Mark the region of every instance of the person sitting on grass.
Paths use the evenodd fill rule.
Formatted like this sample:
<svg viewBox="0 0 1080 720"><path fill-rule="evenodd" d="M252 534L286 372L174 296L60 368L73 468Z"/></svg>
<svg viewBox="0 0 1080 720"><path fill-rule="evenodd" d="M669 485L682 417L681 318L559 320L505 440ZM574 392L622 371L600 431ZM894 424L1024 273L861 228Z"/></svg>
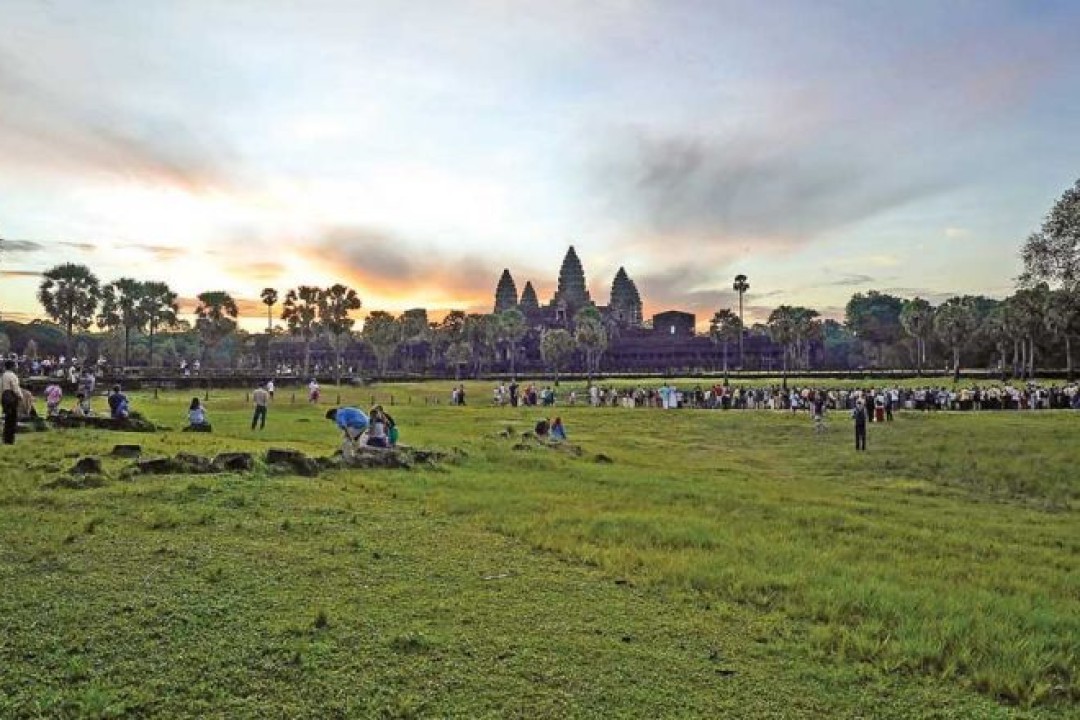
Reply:
<svg viewBox="0 0 1080 720"><path fill-rule="evenodd" d="M554 440L561 441L565 441L567 438L566 432L561 417L556 417L550 427L550 437Z"/></svg>
<svg viewBox="0 0 1080 720"><path fill-rule="evenodd" d="M388 424L385 414L381 406L375 406L371 411L368 431L367 446L385 448L389 447Z"/></svg>
<svg viewBox="0 0 1080 720"><path fill-rule="evenodd" d="M110 411L110 417L115 420L122 420L127 419L130 415L130 407L128 399L123 393L119 384L113 386L112 390L108 398L108 403Z"/></svg>
<svg viewBox="0 0 1080 720"><path fill-rule="evenodd" d="M547 419L542 419L535 424L534 431L536 436L541 439L544 439L548 437L551 429L551 425Z"/></svg>
<svg viewBox="0 0 1080 720"><path fill-rule="evenodd" d="M196 397L191 400L188 412L188 426L183 430L186 432L211 432L211 427L206 412L199 399Z"/></svg>
<svg viewBox="0 0 1080 720"><path fill-rule="evenodd" d="M52 383L46 387L45 392L47 417L54 417L59 414L60 404L63 394L61 387L57 383Z"/></svg>
<svg viewBox="0 0 1080 720"><path fill-rule="evenodd" d="M365 413L357 408L349 407L329 409L324 416L331 421L343 432L343 444L342 449L344 457L351 458L355 453L355 449L365 434L369 424L369 418Z"/></svg>
<svg viewBox="0 0 1080 720"><path fill-rule="evenodd" d="M76 394L76 403L71 413L73 416L80 417L91 417L93 414L89 399L83 391Z"/></svg>

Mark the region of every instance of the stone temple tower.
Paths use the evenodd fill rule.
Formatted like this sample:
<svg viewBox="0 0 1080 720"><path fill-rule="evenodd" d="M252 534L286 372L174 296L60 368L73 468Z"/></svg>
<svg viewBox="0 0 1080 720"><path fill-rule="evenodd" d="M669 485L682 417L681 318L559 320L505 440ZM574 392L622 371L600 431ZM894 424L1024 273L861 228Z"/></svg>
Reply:
<svg viewBox="0 0 1080 720"><path fill-rule="evenodd" d="M624 268L620 267L613 281L609 306L612 311L620 321L632 326L641 326L643 319L642 302L637 287L633 280L629 278Z"/></svg>
<svg viewBox="0 0 1080 720"><path fill-rule="evenodd" d="M527 281L520 298L520 309L524 312L539 310L539 303L537 295L532 285L531 281Z"/></svg>
<svg viewBox="0 0 1080 720"><path fill-rule="evenodd" d="M516 308L518 304L518 297L515 283L508 269L504 269L497 286L495 296L494 312L498 313L512 308Z"/></svg>
<svg viewBox="0 0 1080 720"><path fill-rule="evenodd" d="M586 286L585 275L580 261L573 246L570 247L562 262L558 282L558 287L553 300L554 305L564 305L571 314L591 302Z"/></svg>

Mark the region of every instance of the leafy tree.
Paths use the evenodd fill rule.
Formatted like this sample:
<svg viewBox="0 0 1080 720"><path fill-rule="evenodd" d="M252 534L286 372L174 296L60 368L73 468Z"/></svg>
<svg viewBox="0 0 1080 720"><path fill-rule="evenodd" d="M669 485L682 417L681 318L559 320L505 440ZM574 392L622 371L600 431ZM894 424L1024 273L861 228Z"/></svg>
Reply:
<svg viewBox="0 0 1080 720"><path fill-rule="evenodd" d="M155 335L159 329L175 327L178 320L179 307L177 303L177 295L165 282L155 281L148 281L143 284L140 302L141 307L140 311L145 321L148 332L149 347L148 352L148 365L153 365Z"/></svg>
<svg viewBox="0 0 1080 720"><path fill-rule="evenodd" d="M101 304L97 322L100 327L123 332L123 366L130 366L130 342L131 332L141 330L146 324L143 301L144 287L142 282L129 278L122 278L103 287L101 291Z"/></svg>
<svg viewBox="0 0 1080 720"><path fill-rule="evenodd" d="M469 344L473 353L473 368L474 376L479 376L483 369L485 363L494 356L495 343L498 335L498 327L496 315L470 314L465 317L462 329L462 335Z"/></svg>
<svg viewBox="0 0 1080 720"><path fill-rule="evenodd" d="M1046 318L1047 329L1053 336L1063 340L1065 347L1067 378L1070 383L1074 378L1072 351L1072 339L1080 330L1080 288L1070 287L1056 290L1051 292L1047 309Z"/></svg>
<svg viewBox="0 0 1080 720"><path fill-rule="evenodd" d="M954 382L959 382L960 372L961 351L970 340L977 326L977 318L970 298L953 297L941 305L934 314L934 329L936 334L951 351L952 355L954 372Z"/></svg>
<svg viewBox="0 0 1080 720"><path fill-rule="evenodd" d="M742 335L742 323L738 315L729 309L723 309L716 312L710 322L709 333L714 344L721 344L723 348L723 371L726 382L728 375L728 345L730 341L740 339Z"/></svg>
<svg viewBox="0 0 1080 720"><path fill-rule="evenodd" d="M446 363L454 368L455 376L455 380L460 380L460 371L462 366L468 364L472 361L473 351L469 343L463 340L458 340L450 343L445 352Z"/></svg>
<svg viewBox="0 0 1080 720"><path fill-rule="evenodd" d="M573 336L567 330L561 329L546 330L542 335L540 346L542 359L547 366L554 370L554 384L558 386L560 369L564 367L576 349L576 344Z"/></svg>
<svg viewBox="0 0 1080 720"><path fill-rule="evenodd" d="M360 309L362 305L361 301L355 290L338 283L333 285L322 292L319 301L319 323L331 338L331 344L335 352L335 383L341 385L341 354L345 344L352 337L352 329L355 323L354 319L350 317L350 313Z"/></svg>
<svg viewBox="0 0 1080 720"><path fill-rule="evenodd" d="M45 272L38 293L38 299L48 317L65 329L66 339L66 353L71 355L73 334L76 329L84 331L88 329L93 321L100 294L100 285L96 276L84 265L65 263L57 266Z"/></svg>
<svg viewBox="0 0 1080 720"><path fill-rule="evenodd" d="M233 297L227 291L206 291L196 296L198 303L195 309L196 320L195 327L205 350L209 352L208 359L213 357L212 353L228 338L236 332L239 309Z"/></svg>
<svg viewBox="0 0 1080 720"><path fill-rule="evenodd" d="M260 299L263 304L267 306L267 315L268 321L267 332L272 334L273 328L273 308L279 298L277 289L268 287L263 289L260 294Z"/></svg>
<svg viewBox="0 0 1080 720"><path fill-rule="evenodd" d="M370 312L365 320L362 330L362 336L371 348L376 357L380 375L385 375L390 361L401 342L400 328L393 315L387 312L378 310Z"/></svg>
<svg viewBox="0 0 1080 720"><path fill-rule="evenodd" d="M1040 282L1032 286L1017 290L1010 299L1010 304L1020 337L1021 353L1021 376L1034 379L1035 371L1035 340L1047 327L1047 315L1050 302L1050 289L1046 283Z"/></svg>
<svg viewBox="0 0 1080 720"><path fill-rule="evenodd" d="M499 338L509 346L510 371L512 375L516 374L516 362L519 344L529 330L524 315L518 308L511 308L498 313L498 326Z"/></svg>
<svg viewBox="0 0 1080 720"><path fill-rule="evenodd" d="M897 342L901 335L902 326L900 317L903 305L903 299L891 295L872 290L865 294L857 293L848 301L845 311L845 322L855 335L861 340L875 347L877 351L877 363L881 365L884 345Z"/></svg>
<svg viewBox="0 0 1080 720"><path fill-rule="evenodd" d="M916 341L916 350L915 355L917 375L921 376L924 363L926 362L926 341L930 336L933 330L933 308L929 302L917 297L910 300L903 300L899 319L900 323L906 333Z"/></svg>
<svg viewBox="0 0 1080 720"><path fill-rule="evenodd" d="M1030 285L1040 282L1054 283L1073 288L1080 280L1080 179L1076 183L1061 196L1044 219L1039 231L1030 235L1024 244L1021 254L1025 269L1021 279L1023 284Z"/></svg>
<svg viewBox="0 0 1080 720"><path fill-rule="evenodd" d="M290 333L302 340L304 348L304 376L308 375L310 371L310 355L311 345L318 333L319 329L318 318L323 292L320 288L313 286L300 286L295 289L291 289L287 292L281 316L286 323Z"/></svg>
<svg viewBox="0 0 1080 720"><path fill-rule="evenodd" d="M429 342L430 334L429 324L426 309L408 309L397 319L402 344L404 348L404 358L409 370L413 371L416 363L422 365L426 352L423 347Z"/></svg>
<svg viewBox="0 0 1080 720"><path fill-rule="evenodd" d="M590 383L594 372L598 371L601 358L608 346L608 336L599 312L593 305L585 306L575 314L574 321L575 332L574 337L578 347L584 351L586 358L586 369Z"/></svg>
<svg viewBox="0 0 1080 720"><path fill-rule="evenodd" d="M786 305L780 305L771 312L767 321L768 330L771 339L782 347L782 387L787 389L787 377L789 365L789 357L797 336L799 319L800 314L796 308Z"/></svg>

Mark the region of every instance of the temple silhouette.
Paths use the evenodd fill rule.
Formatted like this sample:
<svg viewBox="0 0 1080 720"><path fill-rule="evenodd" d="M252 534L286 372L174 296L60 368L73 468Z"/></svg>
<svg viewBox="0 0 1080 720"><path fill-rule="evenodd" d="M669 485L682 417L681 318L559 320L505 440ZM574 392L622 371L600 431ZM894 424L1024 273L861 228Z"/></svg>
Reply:
<svg viewBox="0 0 1080 720"><path fill-rule="evenodd" d="M512 366L518 374L538 375L548 371L539 352L543 332L559 328L574 332L574 315L584 307L596 307L608 336L608 346L600 360L600 372L608 374L658 373L687 374L717 371L724 367L724 347L705 334L697 334L695 314L675 309L644 317L642 295L624 267L620 267L613 278L607 304L598 304L589 293L584 267L573 246L569 247L561 263L554 295L543 305L531 281L527 281L520 293L509 268L503 270L495 286L493 312L497 314L516 307L525 316L528 332L517 344L517 354L511 364L511 348L505 341L476 357L483 358L472 365L486 374L508 374ZM414 338L400 344L389 366L390 374L452 376L456 372L441 353L432 353L429 340ZM782 363L782 348L760 333L746 333L742 368L769 371L779 370ZM280 337L269 345L269 359L295 368L303 359L303 345L294 337ZM358 339L347 346L342 355L344 364L363 376L377 365L370 346ZM333 362L334 353L324 339L312 343L311 362L324 368ZM737 343L729 343L726 362L731 369L739 367ZM562 372L582 372L586 368L580 352ZM421 308L406 313L427 323L427 312Z"/></svg>

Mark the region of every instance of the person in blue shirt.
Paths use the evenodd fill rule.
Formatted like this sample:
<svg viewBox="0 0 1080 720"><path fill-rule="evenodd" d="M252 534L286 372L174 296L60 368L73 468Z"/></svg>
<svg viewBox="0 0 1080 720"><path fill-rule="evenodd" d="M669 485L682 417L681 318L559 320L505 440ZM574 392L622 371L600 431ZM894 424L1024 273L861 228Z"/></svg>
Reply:
<svg viewBox="0 0 1080 720"><path fill-rule="evenodd" d="M327 420L332 420L343 433L346 440L354 443L366 431L369 424L369 418L363 411L352 407L342 407L328 410L325 416Z"/></svg>
<svg viewBox="0 0 1080 720"><path fill-rule="evenodd" d="M550 436L553 440L564 441L567 439L565 428L561 419L561 417L556 417L550 428Z"/></svg>
<svg viewBox="0 0 1080 720"><path fill-rule="evenodd" d="M120 385L114 385L112 392L108 397L108 403L110 410L110 414L113 419L124 419L128 418L130 414L128 398L122 392Z"/></svg>

